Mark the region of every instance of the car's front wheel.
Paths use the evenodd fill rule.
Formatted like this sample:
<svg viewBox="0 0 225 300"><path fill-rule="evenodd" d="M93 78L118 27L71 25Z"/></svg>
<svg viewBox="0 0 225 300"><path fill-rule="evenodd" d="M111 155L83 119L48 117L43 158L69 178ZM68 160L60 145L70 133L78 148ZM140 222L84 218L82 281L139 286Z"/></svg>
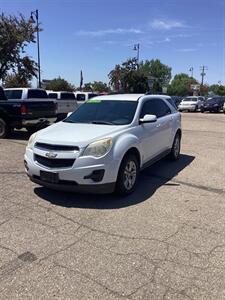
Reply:
<svg viewBox="0 0 225 300"><path fill-rule="evenodd" d="M174 161L178 159L180 154L181 142L181 137L179 133L177 133L174 139L173 145L170 153L170 159Z"/></svg>
<svg viewBox="0 0 225 300"><path fill-rule="evenodd" d="M139 164L137 157L133 154L129 154L124 157L124 158L120 166L120 167L117 179L116 188L116 192L122 195L127 195L132 193L135 189L137 182L139 174L140 167Z"/></svg>

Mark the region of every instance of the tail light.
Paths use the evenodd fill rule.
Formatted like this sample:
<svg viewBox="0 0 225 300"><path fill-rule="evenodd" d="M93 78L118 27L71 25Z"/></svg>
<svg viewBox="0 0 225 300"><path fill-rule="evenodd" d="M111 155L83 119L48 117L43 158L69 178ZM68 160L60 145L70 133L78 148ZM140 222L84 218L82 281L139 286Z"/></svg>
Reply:
<svg viewBox="0 0 225 300"><path fill-rule="evenodd" d="M28 114L28 110L26 105L24 104L22 104L20 108L21 115L25 115Z"/></svg>

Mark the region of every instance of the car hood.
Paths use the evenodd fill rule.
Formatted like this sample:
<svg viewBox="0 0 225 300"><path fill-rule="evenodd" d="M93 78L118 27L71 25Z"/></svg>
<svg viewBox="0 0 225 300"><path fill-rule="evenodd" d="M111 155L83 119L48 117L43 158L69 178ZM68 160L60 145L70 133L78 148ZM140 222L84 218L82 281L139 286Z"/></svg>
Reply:
<svg viewBox="0 0 225 300"><path fill-rule="evenodd" d="M81 147L85 147L90 143L96 140L107 137L111 137L123 129L125 129L129 126L125 125L119 126L110 125L90 124L72 123L60 122L38 132L36 140L39 142L54 144L63 145L75 145Z"/></svg>

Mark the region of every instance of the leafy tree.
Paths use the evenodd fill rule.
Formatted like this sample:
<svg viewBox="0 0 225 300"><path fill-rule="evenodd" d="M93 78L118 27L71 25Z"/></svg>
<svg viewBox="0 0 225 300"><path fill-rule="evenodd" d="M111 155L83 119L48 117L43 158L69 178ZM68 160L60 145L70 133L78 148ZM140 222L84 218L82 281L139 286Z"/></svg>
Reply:
<svg viewBox="0 0 225 300"><path fill-rule="evenodd" d="M11 16L7 16L2 13L0 16L0 79L4 80L10 70L11 71L19 75L28 76L26 80L30 80L34 76L36 76L37 66L36 62L29 57L25 55L25 49L29 43L35 43L35 33L37 30L36 26L30 20L26 20L21 14L19 17Z"/></svg>
<svg viewBox="0 0 225 300"><path fill-rule="evenodd" d="M82 89L84 92L89 92L93 90L92 84L90 81L89 83L85 83Z"/></svg>
<svg viewBox="0 0 225 300"><path fill-rule="evenodd" d="M46 85L46 89L48 90L59 91L73 91L75 90L74 86L64 79L60 77L56 78L52 80Z"/></svg>
<svg viewBox="0 0 225 300"><path fill-rule="evenodd" d="M24 87L31 87L31 85L29 81L25 78L22 77L18 74L8 74L5 78L4 83L4 87L7 88Z"/></svg>
<svg viewBox="0 0 225 300"><path fill-rule="evenodd" d="M148 81L149 77L154 78L154 82L152 92L159 92L162 90L162 86L168 84L171 78L171 68L161 63L159 59L148 61L150 60L142 61L138 66L137 61L134 57L133 59L129 59L121 65L116 65L114 69L109 74L110 83L116 91L122 90L120 91L131 93L131 92L136 93L143 93L148 91Z"/></svg>
<svg viewBox="0 0 225 300"><path fill-rule="evenodd" d="M194 84L198 84L197 80L192 77L190 77L186 74L185 73L182 73L175 75L171 83L168 87L168 94L173 95L181 96L192 95L193 93L191 89L191 85Z"/></svg>
<svg viewBox="0 0 225 300"><path fill-rule="evenodd" d="M225 86L217 84L214 84L209 87L209 91L213 92L216 96L217 95L221 96L225 95Z"/></svg>
<svg viewBox="0 0 225 300"><path fill-rule="evenodd" d="M109 90L109 89L106 83L105 83L101 81L95 81L91 84L93 91L94 91L102 93L103 92L108 92Z"/></svg>
<svg viewBox="0 0 225 300"><path fill-rule="evenodd" d="M158 59L153 59L151 60L141 61L139 66L139 70L148 78L152 78L153 80L153 86L151 90L153 93L157 93L162 91L162 87L168 85L171 79L171 68L168 66L164 64Z"/></svg>

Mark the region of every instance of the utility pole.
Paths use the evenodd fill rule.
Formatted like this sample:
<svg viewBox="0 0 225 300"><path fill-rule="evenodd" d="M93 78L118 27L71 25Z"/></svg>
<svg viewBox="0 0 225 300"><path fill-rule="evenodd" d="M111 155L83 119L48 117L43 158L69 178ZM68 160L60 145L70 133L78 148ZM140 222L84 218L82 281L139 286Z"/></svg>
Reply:
<svg viewBox="0 0 225 300"><path fill-rule="evenodd" d="M191 76L193 79L193 74L194 68L192 67L191 66L189 70L191 72Z"/></svg>
<svg viewBox="0 0 225 300"><path fill-rule="evenodd" d="M137 51L136 62L137 62L137 66L139 66L139 62L140 48L140 44L138 43L139 44L134 44L134 46L133 50L136 51Z"/></svg>
<svg viewBox="0 0 225 300"><path fill-rule="evenodd" d="M200 67L201 74L200 74L202 79L201 80L201 86L203 86L204 82L204 78L206 75L205 71L208 70L207 66L204 66L204 65Z"/></svg>
<svg viewBox="0 0 225 300"><path fill-rule="evenodd" d="M40 50L39 33L39 11L38 10L32 11L31 14L30 18L33 23L35 23L34 16L36 20L37 37L37 43L38 59L38 87L41 88L41 79L40 62Z"/></svg>

